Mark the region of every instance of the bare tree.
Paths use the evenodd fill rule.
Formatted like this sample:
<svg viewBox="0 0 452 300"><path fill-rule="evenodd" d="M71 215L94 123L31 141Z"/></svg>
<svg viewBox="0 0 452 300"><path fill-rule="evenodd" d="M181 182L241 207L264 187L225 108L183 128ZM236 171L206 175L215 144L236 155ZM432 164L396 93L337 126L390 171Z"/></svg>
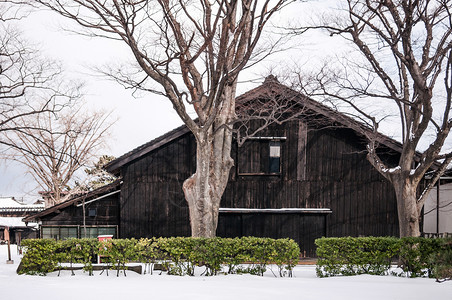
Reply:
<svg viewBox="0 0 452 300"><path fill-rule="evenodd" d="M374 1L348 0L338 16L327 18L323 25L314 27L326 29L333 35L340 35L352 43L360 56L350 55L340 61L341 72L325 66L317 75L319 94L347 103L354 110L356 115L370 125L373 130L368 135L368 160L394 186L397 200L400 231L400 236L419 236L421 212L428 192L452 160L452 153L446 151L443 147L452 125L451 113L452 19L450 1L444 0L396 0ZM375 104L382 105L394 105L399 121L402 138L402 149L398 165L388 165L380 158L375 133L379 131L380 118L366 108ZM432 169L436 170L432 180L424 187L420 185L427 171ZM422 150L422 141L429 138L431 131L433 136L427 148ZM445 91L436 83L444 77ZM335 61L330 61L328 65L333 65Z"/></svg>
<svg viewBox="0 0 452 300"><path fill-rule="evenodd" d="M12 147L9 157L25 165L40 187L44 189L49 200L49 205L54 205L63 200L64 196L69 195L69 184L77 171L91 162L100 148L104 146L108 130L112 124L108 119L109 115L103 112L83 113L84 106L78 104L78 107L68 107L58 112L41 113L20 118L20 124L24 124L21 130L15 130L3 136Z"/></svg>
<svg viewBox="0 0 452 300"><path fill-rule="evenodd" d="M154 1L143 0L135 1L116 0L106 1L88 1L40 0L38 1L66 17L74 20L88 30L85 34L100 36L121 40L129 46L137 64L137 69L120 70L114 77L124 84L166 96L180 117L193 134L197 143L196 172L183 183L184 194L189 206L192 236L214 237L216 231L220 200L227 183L230 169L234 162L230 155L232 136L232 132L227 126L235 121L235 98L238 75L249 62L269 19L289 1L284 0L266 1L251 0L193 1L160 0Z"/></svg>
<svg viewBox="0 0 452 300"><path fill-rule="evenodd" d="M22 118L61 110L65 105L78 98L80 85L76 84L66 84L62 76L62 72L58 63L40 56L38 51L32 47L30 43L22 38L22 34L14 25L27 15L27 10L20 6L20 2L0 1L0 133L5 134L16 131L26 132L32 125L21 122ZM6 148L16 146L0 135L0 144Z"/></svg>

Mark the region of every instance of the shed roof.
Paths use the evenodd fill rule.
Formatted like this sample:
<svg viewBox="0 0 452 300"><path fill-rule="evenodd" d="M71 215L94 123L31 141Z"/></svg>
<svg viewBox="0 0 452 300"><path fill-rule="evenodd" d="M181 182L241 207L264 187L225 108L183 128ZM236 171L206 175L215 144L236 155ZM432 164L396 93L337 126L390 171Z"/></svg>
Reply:
<svg viewBox="0 0 452 300"><path fill-rule="evenodd" d="M20 228L25 228L30 227L35 228L39 227L37 223L30 223L26 224L22 219L24 218L20 217L0 217L0 227Z"/></svg>
<svg viewBox="0 0 452 300"><path fill-rule="evenodd" d="M120 179L114 181L114 182L91 191L83 195L77 195L65 201L50 207L40 212L33 215L27 217L23 219L24 222L28 222L38 220L42 217L55 212L59 211L59 210L72 205L76 205L85 201L89 201L96 198L114 191L118 190L120 186Z"/></svg>

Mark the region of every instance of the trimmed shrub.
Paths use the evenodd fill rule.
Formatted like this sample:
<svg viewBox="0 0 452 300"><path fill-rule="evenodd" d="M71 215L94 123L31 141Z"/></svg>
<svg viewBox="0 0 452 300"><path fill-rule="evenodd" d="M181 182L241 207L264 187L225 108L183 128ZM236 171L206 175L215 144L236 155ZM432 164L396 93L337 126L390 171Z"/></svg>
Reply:
<svg viewBox="0 0 452 300"><path fill-rule="evenodd" d="M297 244L293 240L287 239L278 239L274 241L274 248L276 251L273 255L272 260L278 267L280 277L286 277L284 276L292 277L293 273L293 268L297 265L299 258L300 254L300 250Z"/></svg>
<svg viewBox="0 0 452 300"><path fill-rule="evenodd" d="M18 268L17 273L20 274L39 275L44 276L48 273L53 271L57 269L59 258L57 250L57 244L55 240L49 239L27 239L22 241L22 245L26 250L24 255Z"/></svg>
<svg viewBox="0 0 452 300"><path fill-rule="evenodd" d="M83 270L88 272L91 277L93 274L92 260L96 258L99 251L99 242L95 239L87 239L89 238L79 239L72 238L66 240L56 241L56 248L55 253L57 261L59 265L58 270L65 269L60 265L63 263L70 263L70 267L72 267L73 263L80 263L84 265ZM72 275L75 275L72 268L71 269Z"/></svg>
<svg viewBox="0 0 452 300"><path fill-rule="evenodd" d="M149 239L147 238L143 238L138 240L136 246L136 250L139 261L144 264L144 274L148 273L152 274L152 272L154 265L159 258L162 259L161 251L158 246L157 240L154 238Z"/></svg>
<svg viewBox="0 0 452 300"><path fill-rule="evenodd" d="M433 276L435 272L442 272L442 265L435 263L435 261L448 260L449 251L447 246L440 245L446 245L444 239L431 239L419 237L406 237L401 239L389 237L366 237L362 238L346 237L344 238L322 238L316 240L318 260L316 270L318 277L325 277L339 275L345 275L345 276L362 274L383 275L388 274L391 266L391 261L398 259L399 266L407 277ZM404 275L394 273L394 275Z"/></svg>
<svg viewBox="0 0 452 300"><path fill-rule="evenodd" d="M100 242L99 246L99 255L103 256L107 262L113 265L113 268L117 270L117 275L118 277L121 269L126 277L126 263L132 261L136 261L139 259L138 252L136 248L137 242L135 239L108 239Z"/></svg>
<svg viewBox="0 0 452 300"><path fill-rule="evenodd" d="M452 280L452 238L443 239L440 245L439 251L430 255L429 258L429 262L432 267L433 275L436 279L437 282L442 282L448 280Z"/></svg>
<svg viewBox="0 0 452 300"><path fill-rule="evenodd" d="M125 273L127 263L131 261L138 261L144 263L150 274L154 264L158 262L162 264L164 269L171 275L194 275L195 267L205 267L205 271L201 274L208 276L216 275L221 272L223 266L227 266L227 273L248 273L262 276L266 270L268 264L273 263L278 266L280 276L292 276L292 270L298 261L300 253L298 245L292 240L248 237L238 238L200 238L170 237L172 238L132 239L115 239L99 242L94 239L72 239L64 241L44 240L27 240L21 273L44 275L49 272L62 268L61 263L83 263L85 269L92 275L92 260L96 255L100 255L103 261L107 262L107 270L111 267L117 270L117 277L121 269Z"/></svg>
<svg viewBox="0 0 452 300"><path fill-rule="evenodd" d="M431 277L432 275L433 264L430 262L429 257L440 251L440 246L443 242L443 239L434 239L419 237L405 237L400 239L399 253L400 260L399 265L409 278L428 276Z"/></svg>
<svg viewBox="0 0 452 300"><path fill-rule="evenodd" d="M388 274L392 259L398 254L398 239L390 237L365 237L359 238L345 237L343 238L322 238L316 240L318 261L316 271L318 277L325 277L339 275L351 276L350 275L366 274L383 275Z"/></svg>

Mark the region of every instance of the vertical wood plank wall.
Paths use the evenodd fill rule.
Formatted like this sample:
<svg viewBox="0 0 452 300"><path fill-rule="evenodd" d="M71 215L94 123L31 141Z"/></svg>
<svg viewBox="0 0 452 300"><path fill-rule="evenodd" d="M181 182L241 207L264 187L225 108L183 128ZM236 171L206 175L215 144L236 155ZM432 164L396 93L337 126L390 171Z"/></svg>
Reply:
<svg viewBox="0 0 452 300"><path fill-rule="evenodd" d="M119 221L119 193L94 202L86 204L85 209L86 216L85 221L86 225L90 226L111 225L118 225ZM62 210L45 216L41 220L43 225L57 225L61 226L70 225L83 225L83 209L81 206L71 205ZM90 209L96 209L97 215L94 217L88 217L88 210Z"/></svg>
<svg viewBox="0 0 452 300"><path fill-rule="evenodd" d="M272 237L291 237L301 244L301 248L313 253L313 240L320 236L359 236L363 235L384 236L398 236L397 210L393 188L383 177L377 173L366 159L365 145L352 130L343 128L315 129L299 121L292 121L281 125L274 125L259 134L262 136L287 137L282 143L281 154L281 175L268 175L242 176L237 171L237 167L232 168L229 182L221 202L221 207L234 208L330 208L333 212L328 215L305 215L301 214L281 215L233 215L220 214L218 234L223 236L267 234ZM195 160L195 141L189 133L126 165L121 171L123 178L120 203L120 234L122 238L161 236L190 236L188 209L182 191L182 182L194 172ZM240 151L235 144L232 155L238 165L240 159L253 160L253 157L241 157ZM387 156L388 160L396 159L396 155L388 151ZM260 153L255 153L255 160L261 160Z"/></svg>

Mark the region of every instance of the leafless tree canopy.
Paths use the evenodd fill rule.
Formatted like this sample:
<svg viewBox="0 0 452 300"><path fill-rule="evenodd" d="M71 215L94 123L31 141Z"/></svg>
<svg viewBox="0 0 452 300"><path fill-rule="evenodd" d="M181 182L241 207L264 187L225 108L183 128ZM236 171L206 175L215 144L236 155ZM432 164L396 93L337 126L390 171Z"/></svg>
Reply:
<svg viewBox="0 0 452 300"><path fill-rule="evenodd" d="M75 173L92 161L99 150L105 146L105 139L112 123L108 119L109 115L103 112L89 113L83 113L84 107L78 104L77 106L65 107L62 111L42 113L20 118L19 122L24 125L20 131L16 130L5 135L4 138L13 146L10 152L10 158L24 164L39 185L48 195L51 200L51 205L58 203L69 194L69 184L73 182Z"/></svg>
<svg viewBox="0 0 452 300"><path fill-rule="evenodd" d="M62 77L62 73L58 63L41 57L36 49L27 41L23 39L20 31L16 28L15 23L26 16L26 11L20 6L16 6L1 0L0 5L0 134L0 144L7 148L16 146L1 136L17 131L25 132L32 129L32 125L21 122L22 118L34 116L44 113L59 111L68 103L78 98L80 85L72 84L66 84Z"/></svg>
<svg viewBox="0 0 452 300"><path fill-rule="evenodd" d="M92 36L100 36L123 41L130 47L137 62L136 68L112 69L109 74L125 85L162 94L169 98L183 121L194 131L204 127L204 131L212 125L221 107L225 86L230 85L235 81L239 73L247 64L257 44L264 26L268 20L286 1L236 1L171 1L167 0L151 1L38 1L77 22L85 29L80 33ZM194 122L187 111L186 105L193 107L198 123Z"/></svg>
<svg viewBox="0 0 452 300"><path fill-rule="evenodd" d="M398 201L399 220L401 235L419 235L419 220L426 194L451 161L452 153L443 151L443 146L452 125L451 113L451 79L452 19L450 1L442 0L395 0L375 1L347 0L338 15L325 17L321 26L313 27L327 29L331 35L340 35L354 44L361 56L352 55L337 62L327 63L316 77L320 94L345 102L356 111L358 116L372 126L375 132L379 129L379 119L366 108L376 103L393 105L398 112L403 148L398 166L388 166L380 158L376 150L379 145L369 133L368 159L380 173L394 184ZM433 167L437 170L432 181L420 195L416 195L420 182L428 170ZM421 142L433 127L434 138L425 150L421 149ZM333 64L343 67L341 71L328 67ZM422 150L420 159L416 159L416 151Z"/></svg>
<svg viewBox="0 0 452 300"><path fill-rule="evenodd" d="M197 142L197 160L196 173L184 182L183 190L189 205L191 226L193 236L214 237L217 225L219 204L225 188L233 161L230 156L232 133L227 126L236 120L235 109L235 96L238 75L248 63L269 19L289 1L283 0L223 0L219 1L199 0L193 1L171 0L161 0L151 1L145 0L129 1L123 0L97 1L37 0L42 4L75 21L84 28L83 34L106 37L122 41L129 47L135 59L135 68L128 68L107 72L123 85L161 94L167 97L182 120L194 135Z"/></svg>

